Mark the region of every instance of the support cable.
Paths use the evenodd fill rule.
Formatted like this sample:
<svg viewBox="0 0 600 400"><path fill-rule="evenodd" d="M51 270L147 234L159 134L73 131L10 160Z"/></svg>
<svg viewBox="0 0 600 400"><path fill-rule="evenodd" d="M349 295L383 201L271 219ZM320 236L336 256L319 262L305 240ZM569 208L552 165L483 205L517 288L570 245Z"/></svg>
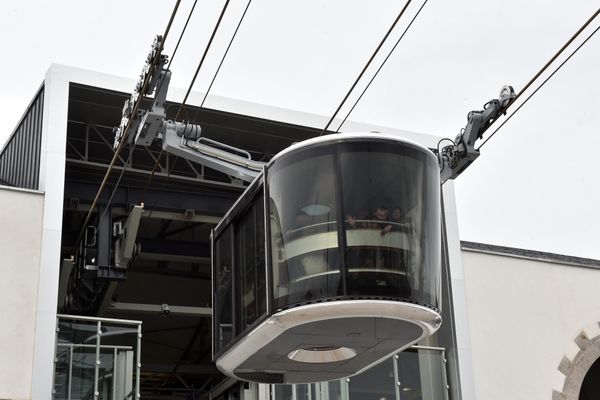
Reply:
<svg viewBox="0 0 600 400"><path fill-rule="evenodd" d="M516 101L548 68L564 51L589 25L600 13L600 9L598 9L571 37L554 55L529 81L501 111L505 114L509 107L513 105ZM508 118L504 120L502 124L492 132L476 150L478 150L493 137L498 130L511 118L523 105L529 101L529 99L541 89L549 79L553 77L572 56L595 34L598 28L594 31L555 69L549 77L545 79L539 87L530 95L526 99ZM491 122L496 122L497 119Z"/></svg>
<svg viewBox="0 0 600 400"><path fill-rule="evenodd" d="M239 21L234 32L224 53L221 59L217 69L205 93L202 101L192 121L195 121L201 108L202 108L213 85L218 75L226 57L227 57L229 51L235 39L239 29L245 17L250 5L252 2L252 0L249 0Z"/></svg>
<svg viewBox="0 0 600 400"><path fill-rule="evenodd" d="M182 39L184 35L190 20L192 16L196 6L198 0L194 0L194 2L188 14L188 16L184 25L181 32L175 47L166 68L167 72L168 71L173 60L174 59ZM158 92L162 86L163 81L164 83L164 78L163 78L160 83L159 88L157 91Z"/></svg>
<svg viewBox="0 0 600 400"><path fill-rule="evenodd" d="M226 10L230 0L226 0L218 20L214 28L194 75L176 115L175 118L176 120L185 106L190 93L212 43ZM249 0L226 50L215 73L208 89L205 94L200 107L202 107L226 57L231 46L244 19L252 0ZM164 153L162 148L152 169L151 173L144 187L143 194L144 197L155 174ZM198 108L193 120L195 120L199 112Z"/></svg>
<svg viewBox="0 0 600 400"><path fill-rule="evenodd" d="M512 104L514 104L519 97L532 85L534 81L538 79L539 77L562 53L587 27L600 13L600 9L598 9L580 28L557 52L534 76L516 95L506 106L504 109L505 112Z"/></svg>
<svg viewBox="0 0 600 400"><path fill-rule="evenodd" d="M76 248L81 239L93 212L98 202L103 190L107 183L113 168L125 143L130 131L132 123L130 118L123 133L123 137L118 146L108 167L104 177L88 212L85 218L80 231L75 241ZM151 63L151 70L155 70L160 58L161 53L164 47L165 42L180 4L181 0L177 0L164 33L162 39L159 49L157 50L154 58ZM133 107L132 115L136 115L143 100L143 94L147 89L150 79L151 73L148 73L145 78L140 92L141 94L136 101Z"/></svg>
<svg viewBox="0 0 600 400"><path fill-rule="evenodd" d="M366 86L360 95L346 115L341 123L337 128L336 133L340 131L341 128L362 98L370 86L390 57L395 50L398 45L404 37L426 4L427 4L428 0L425 0L412 19L404 31L381 64Z"/></svg>
<svg viewBox="0 0 600 400"><path fill-rule="evenodd" d="M327 130L354 89L364 74L379 51L383 45L410 4L412 0L407 0L404 6L373 53L345 96L328 122L319 135L320 136L324 134Z"/></svg>
<svg viewBox="0 0 600 400"><path fill-rule="evenodd" d="M209 50L211 46L217 31L220 25L230 0L226 0L220 15L211 35L208 42L201 59L198 65L194 75L185 95L183 100L176 115L174 119L177 120L181 111L184 107L186 103L193 86L197 78L199 72L204 62Z"/></svg>
<svg viewBox="0 0 600 400"><path fill-rule="evenodd" d="M133 154L136 144L137 143L133 142L132 143L130 151L112 191L108 201L107 206L104 211L100 218L97 226L100 225L105 216L108 211L108 207L111 203L122 179ZM197 3L198 0L194 0L194 2L189 12L185 23L180 34L177 42L172 54L166 67L164 71L169 71L174 58L177 53L179 46L184 35ZM161 92L160 91L167 75L163 75L158 84L155 93ZM156 98L154 98L150 109L152 109L156 102Z"/></svg>
<svg viewBox="0 0 600 400"><path fill-rule="evenodd" d="M233 43L240 27L253 0L249 0L238 23L234 32L222 57L219 64L207 89L204 95L201 103L196 112L194 116L191 120L195 124L199 113L203 106L214 83ZM177 160L177 155L173 164L174 165ZM166 181L162 183L164 188Z"/></svg>
<svg viewBox="0 0 600 400"><path fill-rule="evenodd" d="M519 107L514 111L503 121L501 125L496 128L477 149L478 151L484 145L522 108L543 86L565 65L600 29L600 25L567 57L535 90L519 105ZM523 91L519 92L522 93Z"/></svg>

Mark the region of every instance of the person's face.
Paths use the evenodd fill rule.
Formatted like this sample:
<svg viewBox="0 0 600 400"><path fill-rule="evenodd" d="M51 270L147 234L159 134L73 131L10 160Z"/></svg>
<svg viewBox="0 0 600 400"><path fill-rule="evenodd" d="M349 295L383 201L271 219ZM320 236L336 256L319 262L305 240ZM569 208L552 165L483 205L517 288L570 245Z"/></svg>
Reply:
<svg viewBox="0 0 600 400"><path fill-rule="evenodd" d="M376 219L381 220L386 220L388 216L388 210L384 208L378 208L376 211L376 216L375 214Z"/></svg>
<svg viewBox="0 0 600 400"><path fill-rule="evenodd" d="M392 211L392 217L394 220L398 220L402 217L402 213L400 209L397 208Z"/></svg>

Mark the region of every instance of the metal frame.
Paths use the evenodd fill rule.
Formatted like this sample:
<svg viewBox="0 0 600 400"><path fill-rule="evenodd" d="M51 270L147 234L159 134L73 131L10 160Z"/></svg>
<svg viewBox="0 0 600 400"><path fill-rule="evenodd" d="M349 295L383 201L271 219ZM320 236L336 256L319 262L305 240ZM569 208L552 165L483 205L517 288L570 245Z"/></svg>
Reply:
<svg viewBox="0 0 600 400"><path fill-rule="evenodd" d="M74 348L96 348L96 345L77 344L67 343L57 343L57 347L69 347L69 380L67 392L67 400L71 400L72 386L72 379L73 357L74 352L73 351ZM134 349L130 346L101 345L99 349L113 349L113 377L116 372L117 368L117 358L118 350L130 350ZM113 382L113 399L116 399L116 386Z"/></svg>
<svg viewBox="0 0 600 400"><path fill-rule="evenodd" d="M352 400L350 394L349 384L353 377L339 379L338 381L318 382L312 384L290 384L291 390L291 400L298 400L298 386L305 385L307 392L307 399L313 399L312 390L314 386L316 397L312 400L330 400L328 388L333 382L339 382L340 388L340 400ZM441 370L442 374L441 379L444 386L443 391L444 400L449 400L449 388L447 378L448 372L446 366L446 349L442 347L414 345L404 350L408 352L415 350L433 351L440 354ZM402 394L398 363L400 353L396 353L391 359L393 367L393 380L395 400L402 400ZM280 399L275 397L274 385L267 384L269 394L268 399L261 398L261 400L289 400L287 399Z"/></svg>
<svg viewBox="0 0 600 400"><path fill-rule="evenodd" d="M112 145L100 129L107 129L107 136L112 136L112 131L113 127L106 126L101 124L92 124L84 121L80 121L73 119L68 119L68 124L84 125L85 135L83 138L77 138L69 137L66 141L67 146L76 154L78 158L67 157L66 161L73 164L90 166L105 169L107 168L110 161L109 159L103 161L98 159L94 160L89 158L89 150L90 146L94 146L101 145L111 152L114 150ZM195 176L189 176L177 174L173 168L173 163L170 162L170 155L168 151L162 161L158 163L158 171L154 172L153 176L163 177L180 181L206 184L223 187L243 188L243 184L237 180L230 177L229 182L211 179L205 176L205 166L187 158L183 158ZM130 159L126 160L121 156L119 156L119 164L112 167L117 171L121 171L124 169L131 173L146 175L152 175L152 167L150 164L147 169L132 166L136 151L145 152L156 163L161 149L144 146L137 146ZM77 149L76 144L83 141L83 153ZM94 131L99 140L94 138L89 132Z"/></svg>
<svg viewBox="0 0 600 400"><path fill-rule="evenodd" d="M285 157L290 153L294 153L297 151L303 151L318 147L333 142L343 143L348 142L364 141L375 142L380 141L388 144L391 141L398 142L410 146L415 147L429 154L435 159L437 164L437 159L430 149L412 140L398 137L393 135L380 133L368 133L339 133L320 136L297 143L285 149L274 156L267 165L268 168L275 162Z"/></svg>
<svg viewBox="0 0 600 400"><path fill-rule="evenodd" d="M62 210L64 183L64 173L69 94L69 85L73 83L125 93L129 92L135 81L62 65L53 65L45 76L44 86L47 95L44 99L43 134L41 148L39 189L45 192L44 200L45 210L43 227L40 272L40 285L36 305L37 309L31 396L37 399L49 399L52 389L52 374L53 368L56 307L58 287L58 269L55 264L60 258L60 242L62 227ZM474 399L473 374L468 335L468 320L464 303L465 295L461 285L463 280L458 233L456 219L453 212L447 222L451 244L450 259L451 281L455 284L451 296L456 314L456 335L458 339L458 348L450 350L460 359L460 381L464 399ZM269 115L280 121L293 121L296 125L320 126L326 117L274 108L211 95L211 102L216 108L243 115L251 104L254 116ZM357 131L388 131L400 137L409 138L434 148L439 139L434 136L358 123L350 121L346 125ZM172 87L169 92L172 99L182 98L186 91ZM203 94L191 92L189 104L200 104ZM172 178L183 181L199 181L191 177L181 177L171 174ZM452 195L446 197L447 206L454 207ZM211 182L215 186L234 187L228 183ZM450 190L454 184L448 181L444 186L444 190ZM51 172L47 165L57 166ZM80 159L70 162L84 162ZM159 172L158 176L167 176Z"/></svg>
<svg viewBox="0 0 600 400"><path fill-rule="evenodd" d="M69 400L71 391L72 363L73 347L96 348L95 356L94 375L94 392L93 394L94 400L98 400L100 395L98 383L99 383L99 369L101 364L100 355L101 348L114 349L113 371L116 371L116 352L120 349L131 349L131 346L113 346L101 345L101 340L103 323L108 324L136 326L136 346L135 350L136 356L135 385L134 395L136 399L140 398L141 351L142 329L142 321L94 317L75 315L61 314L57 314L56 319L56 333L60 332L59 323L66 321L82 321L92 323L96 323L95 345L90 345L75 343L56 343L55 350L55 363L56 361L56 349L59 347L70 347L69 388ZM55 380L53 368L53 382ZM113 381L113 394L115 389Z"/></svg>

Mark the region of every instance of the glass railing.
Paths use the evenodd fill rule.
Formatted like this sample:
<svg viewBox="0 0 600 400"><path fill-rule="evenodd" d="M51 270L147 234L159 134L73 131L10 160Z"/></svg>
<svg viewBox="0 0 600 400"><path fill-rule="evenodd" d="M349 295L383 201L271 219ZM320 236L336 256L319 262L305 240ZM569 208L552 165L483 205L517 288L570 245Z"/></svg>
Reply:
<svg viewBox="0 0 600 400"><path fill-rule="evenodd" d="M53 399L75 400L79 399L110 400L138 399L140 390L141 321L124 320L68 315L57 315L57 332L53 389Z"/></svg>
<svg viewBox="0 0 600 400"><path fill-rule="evenodd" d="M270 385L270 400L439 400L449 400L447 379L445 349L436 347L414 346L357 375L349 378L333 381L308 384L282 385Z"/></svg>

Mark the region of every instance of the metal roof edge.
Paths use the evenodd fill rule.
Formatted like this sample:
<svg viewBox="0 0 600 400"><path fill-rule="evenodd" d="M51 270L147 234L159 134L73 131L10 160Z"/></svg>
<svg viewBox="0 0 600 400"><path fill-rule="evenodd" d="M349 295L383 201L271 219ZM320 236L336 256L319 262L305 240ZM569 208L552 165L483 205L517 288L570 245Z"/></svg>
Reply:
<svg viewBox="0 0 600 400"><path fill-rule="evenodd" d="M208 103L207 108L227 112L300 126L304 126L319 129L324 126L329 116L310 112L280 107L264 103L258 103L236 98L227 97L213 94L209 94L206 103ZM72 83L87 85L126 93L130 93L135 85L136 80L111 74L62 64L52 63L48 70L52 74L59 74L65 79ZM433 148L440 138L435 135L351 120L349 120L343 125L347 128L341 132L364 131L377 131L384 132L415 141L426 147ZM180 103L187 90L172 85L169 89L167 97L168 102ZM206 93L198 91L191 91L187 103L194 107L198 107Z"/></svg>
<svg viewBox="0 0 600 400"><path fill-rule="evenodd" d="M5 185L4 184L0 184L0 190L16 191L34 194L39 194L43 195L44 193L43 191L25 188L18 187Z"/></svg>
<svg viewBox="0 0 600 400"><path fill-rule="evenodd" d="M461 241L461 250L468 251L517 258L526 259L534 261L544 262L579 267L600 269L600 260L593 259L559 254L555 253L524 249L475 242Z"/></svg>
<svg viewBox="0 0 600 400"><path fill-rule="evenodd" d="M45 84L45 78L36 91L34 95L30 101L10 134L6 139L0 151L0 155L4 153L6 147L13 137L27 115L31 107L44 88Z"/></svg>

